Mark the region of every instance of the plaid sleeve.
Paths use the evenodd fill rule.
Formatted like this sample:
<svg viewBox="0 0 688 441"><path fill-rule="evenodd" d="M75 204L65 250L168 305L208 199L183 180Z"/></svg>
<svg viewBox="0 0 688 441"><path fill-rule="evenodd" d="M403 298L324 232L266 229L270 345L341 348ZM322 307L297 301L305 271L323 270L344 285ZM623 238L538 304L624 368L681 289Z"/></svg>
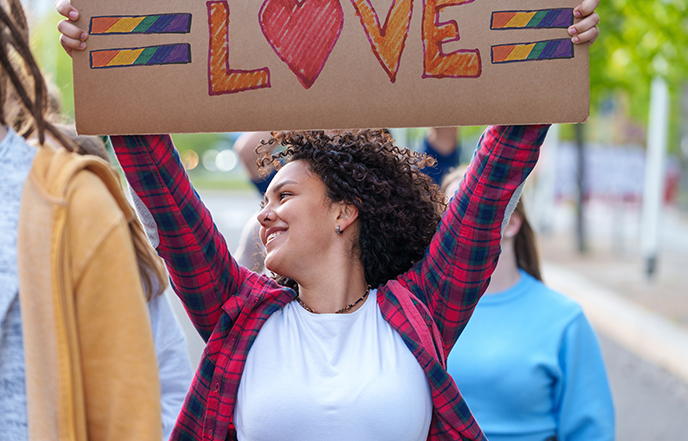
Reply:
<svg viewBox="0 0 688 441"><path fill-rule="evenodd" d="M494 126L488 128L479 141L478 148L458 191L452 199L432 240L423 259L415 264L410 270L399 278L417 297L425 302L438 326L448 353L466 325L496 266L500 251L501 228L507 206L515 192L535 166L541 146L549 126Z"/></svg>
<svg viewBox="0 0 688 441"><path fill-rule="evenodd" d="M203 339L207 341L221 314L224 301L233 294L238 292L247 271L239 266L230 255L226 242L214 223L210 213L191 184L169 135L148 135L144 136L111 136L113 147L129 183L155 219L160 240L157 251L165 261L176 292L180 297L192 321Z"/></svg>

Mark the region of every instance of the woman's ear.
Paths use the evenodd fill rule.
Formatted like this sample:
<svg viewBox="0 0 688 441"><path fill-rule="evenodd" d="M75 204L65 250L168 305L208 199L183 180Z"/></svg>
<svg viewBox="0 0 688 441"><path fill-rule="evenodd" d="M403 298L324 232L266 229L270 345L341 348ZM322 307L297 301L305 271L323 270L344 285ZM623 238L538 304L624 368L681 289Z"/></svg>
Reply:
<svg viewBox="0 0 688 441"><path fill-rule="evenodd" d="M340 203L338 208L337 217L337 225L342 233L358 218L358 210L356 206L350 204Z"/></svg>
<svg viewBox="0 0 688 441"><path fill-rule="evenodd" d="M504 230L503 234L504 238L510 239L516 236L520 230L523 223L523 219L521 215L516 212L512 213L512 214L508 223Z"/></svg>

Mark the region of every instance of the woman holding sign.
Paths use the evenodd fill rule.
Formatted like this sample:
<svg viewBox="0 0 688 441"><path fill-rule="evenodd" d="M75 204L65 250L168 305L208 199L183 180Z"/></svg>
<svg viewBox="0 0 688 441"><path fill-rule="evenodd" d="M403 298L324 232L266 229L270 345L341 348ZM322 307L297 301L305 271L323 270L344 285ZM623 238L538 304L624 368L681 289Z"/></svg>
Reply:
<svg viewBox="0 0 688 441"><path fill-rule="evenodd" d="M483 136L463 184L443 215L443 197L419 169L431 162L425 157L398 147L381 131L278 133L269 143L285 146L284 152L263 158L262 165L278 164L279 170L267 190L258 219L266 251L265 266L277 275L276 279L256 274L236 264L208 212L190 183L169 136L139 136L113 137L113 144L128 180L158 226L153 235L159 254L165 259L176 291L207 346L171 439L242 440L365 440L486 439L446 369L446 356L463 330L497 263L501 234L520 192L520 186L535 164L547 126L490 127ZM575 25L576 43L592 41L597 35L596 0L586 0L574 13L585 18ZM85 49L84 33L68 20L60 23L63 45L69 50ZM62 0L57 10L74 21L79 13Z"/></svg>

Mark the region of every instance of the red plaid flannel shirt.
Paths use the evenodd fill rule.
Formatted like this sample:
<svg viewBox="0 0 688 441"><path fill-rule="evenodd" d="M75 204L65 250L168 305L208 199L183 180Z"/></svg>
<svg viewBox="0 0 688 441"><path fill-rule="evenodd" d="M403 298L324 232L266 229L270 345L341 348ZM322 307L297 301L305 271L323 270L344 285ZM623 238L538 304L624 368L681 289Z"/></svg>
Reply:
<svg viewBox="0 0 688 441"><path fill-rule="evenodd" d="M155 218L160 239L158 252L166 262L175 290L182 300L193 323L207 344L171 439L220 441L237 437L232 423L238 387L249 350L263 324L270 316L295 298L295 291L279 286L270 279L239 266L232 257L209 212L191 185L169 135L111 137L119 160L129 182ZM547 130L545 126L489 127L481 138L478 149L458 192L452 200L424 257L397 279L425 303L439 329L447 355L464 328L496 265L500 250L501 226L506 208L514 192L534 167ZM382 315L399 334L426 373L431 388L434 411L429 440L454 439L486 440L454 382L436 357L434 348L425 348L390 289L384 284L378 291L378 302Z"/></svg>

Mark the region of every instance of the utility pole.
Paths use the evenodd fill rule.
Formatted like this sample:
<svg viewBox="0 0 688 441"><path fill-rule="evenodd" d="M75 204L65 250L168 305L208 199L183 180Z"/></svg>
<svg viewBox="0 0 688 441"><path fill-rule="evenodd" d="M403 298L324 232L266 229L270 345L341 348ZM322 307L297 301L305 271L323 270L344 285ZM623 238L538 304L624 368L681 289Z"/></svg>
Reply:
<svg viewBox="0 0 688 441"><path fill-rule="evenodd" d="M657 77L652 80L651 89L645 170L644 186L641 219L641 249L645 263L645 270L648 278L652 278L656 274L658 256L659 226L662 210L664 191L664 178L667 147L669 103L669 93L667 83L663 78Z"/></svg>

